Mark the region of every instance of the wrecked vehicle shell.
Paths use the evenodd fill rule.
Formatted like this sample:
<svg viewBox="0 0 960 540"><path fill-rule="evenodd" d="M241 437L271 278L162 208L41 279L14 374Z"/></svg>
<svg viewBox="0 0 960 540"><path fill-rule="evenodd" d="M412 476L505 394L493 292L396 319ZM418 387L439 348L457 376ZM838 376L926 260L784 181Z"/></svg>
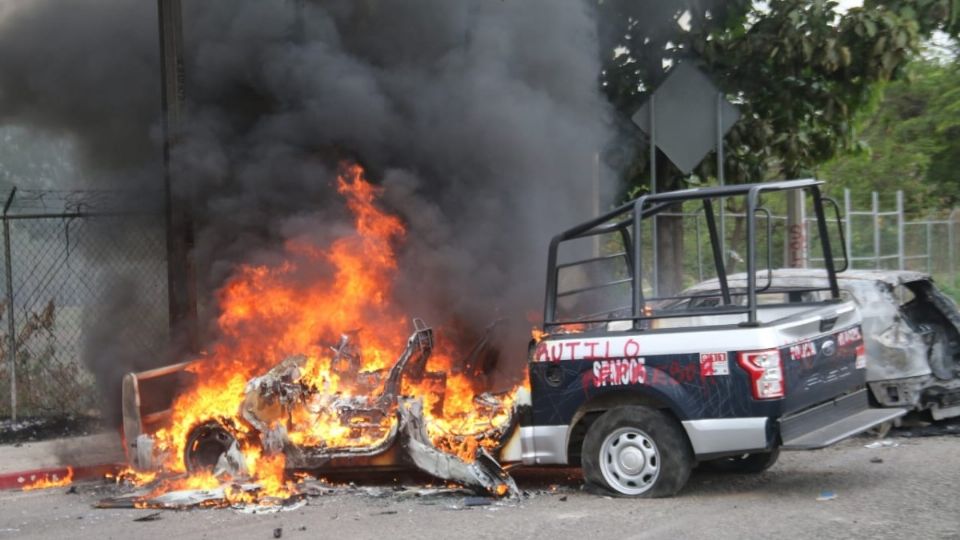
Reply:
<svg viewBox="0 0 960 540"><path fill-rule="evenodd" d="M439 375L424 370L433 347L432 329L415 319L415 329L402 353L383 379L378 395L342 396L306 386L298 381L307 357L301 355L289 356L265 374L249 379L238 416L256 431L264 454L284 452L286 469L300 469L340 471L353 468L393 469L415 467L434 476L497 496L519 496L519 490L494 457L480 446L470 462L436 447L427 434L422 398L401 395L403 378L421 379ZM123 384L124 441L129 463L137 470L155 470L166 456L157 456L152 435L170 417L173 397L193 379L188 369L192 362L145 372L127 374ZM184 460L189 471L208 467L217 475L224 474L236 478L246 476L245 460L228 421L211 420L193 427L187 443ZM374 442L366 445L340 447L296 445L290 440L282 419L295 404L335 413L342 425L356 429ZM517 414L511 410L509 422L485 432L461 435L501 441L497 449L501 458L517 462L520 458L502 450L519 446L507 444L516 431ZM345 334L334 350L334 361L351 362L353 347ZM153 398L153 410L145 409L142 399L145 390L172 389L166 401ZM478 407L494 410L501 405L500 400L489 394L477 395Z"/></svg>
<svg viewBox="0 0 960 540"><path fill-rule="evenodd" d="M836 275L843 295L847 295L856 302L862 315L867 359L867 381L873 398L883 406L910 407L915 410L929 410L936 420L960 415L960 311L954 301L938 289L929 274L912 271L848 270ZM779 269L772 272L771 290L827 286L820 269ZM717 286L716 279L703 282L688 289L685 293L708 299ZM728 277L731 286L744 286L745 274ZM761 275L757 281L764 283L767 276Z"/></svg>

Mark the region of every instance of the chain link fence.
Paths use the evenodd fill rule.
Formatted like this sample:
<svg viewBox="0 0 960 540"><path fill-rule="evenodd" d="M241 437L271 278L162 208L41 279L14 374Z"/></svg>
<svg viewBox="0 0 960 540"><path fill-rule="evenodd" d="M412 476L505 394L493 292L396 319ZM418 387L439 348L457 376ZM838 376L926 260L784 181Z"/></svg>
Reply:
<svg viewBox="0 0 960 540"><path fill-rule="evenodd" d="M948 278L952 283L957 263L957 250L956 239L958 211L953 209L932 212L924 217L909 217L904 210L904 198L902 190L885 197L875 191L871 193L871 203L869 208L859 209L852 203L850 190L844 190L845 225L849 233L847 241L853 268L919 271Z"/></svg>
<svg viewBox="0 0 960 540"><path fill-rule="evenodd" d="M960 209L943 209L929 212L926 216L910 216L905 212L903 192L899 191L886 194L870 192L869 205L855 204L849 190L844 190L843 199L838 201L841 208L846 248L851 269L910 270L931 274L942 289L960 302L960 281L955 273L960 264ZM674 214L684 218L685 253L684 284L690 285L712 276L709 245L702 213ZM770 260L774 268L785 267L790 256L791 243L784 209L774 209L770 217L771 223ZM805 266L822 268L823 262L819 252L815 219L808 216L805 220L806 226L805 239L801 242ZM724 218L727 241L727 263L736 271L743 271L743 264L737 264L741 257L732 248L739 249L731 234L746 217L741 213L727 211ZM758 246L759 261L767 261L766 246ZM759 217L758 230L766 230L765 217ZM834 246L839 245L839 235L830 235ZM827 211L827 219L833 220L832 212ZM765 239L766 232L759 232L759 237Z"/></svg>
<svg viewBox="0 0 960 540"><path fill-rule="evenodd" d="M95 377L111 375L109 353L121 343L124 354L152 358L167 340L167 309L165 239L162 215L144 207L131 211L131 200L118 193L85 191L77 192L13 190L6 197L2 220L4 245L0 270L0 348L3 360L0 370L0 397L0 416L24 416L91 413L97 406L99 395Z"/></svg>

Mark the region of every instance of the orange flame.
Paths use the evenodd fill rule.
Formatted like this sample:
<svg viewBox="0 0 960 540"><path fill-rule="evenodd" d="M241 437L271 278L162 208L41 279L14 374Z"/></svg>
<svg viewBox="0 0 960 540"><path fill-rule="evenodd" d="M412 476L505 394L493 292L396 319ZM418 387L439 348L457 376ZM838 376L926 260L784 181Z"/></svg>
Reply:
<svg viewBox="0 0 960 540"><path fill-rule="evenodd" d="M531 336L534 341L538 344L546 335L547 333L535 326L531 329Z"/></svg>
<svg viewBox="0 0 960 540"><path fill-rule="evenodd" d="M407 234L400 219L383 211L376 203L382 190L366 181L361 166L344 167L336 186L354 217L353 229L339 236L327 246L306 235L286 242L283 261L270 265L243 265L219 292L220 314L216 324L222 337L209 351L208 358L188 368L197 375L195 385L176 399L169 425L155 433L156 447L164 457L163 470L176 473L187 471L184 449L191 429L212 419L220 421L236 436L249 476L261 485L260 495L282 497L291 494L291 483L284 479L284 454L267 452L244 410L255 410L257 419L272 429L283 427L290 442L301 447L345 448L371 445L386 438L395 417L363 418L344 424L327 401L305 400L286 409L248 397L247 382L285 361L297 376L297 382L316 391L317 396L368 396L382 388L385 372L396 360L409 335L410 319L393 300L393 284L397 273L396 250ZM436 378L404 383L403 395L423 396L428 434L437 446L471 460L478 446L493 447L498 441L469 436L502 426L510 419L513 398L507 398L497 410L478 411L476 383L465 375L452 372L457 354L440 345L434 349L426 370L446 374L441 384ZM331 347L346 332L354 334L359 345L359 368L350 374L336 363ZM162 482L158 490L213 488L221 481L208 473ZM140 484L148 478L127 477ZM234 494L242 499L250 494ZM299 361L291 355L304 355Z"/></svg>
<svg viewBox="0 0 960 540"><path fill-rule="evenodd" d="M73 480L74 474L73 468L68 466L66 476L61 478L55 473L42 475L44 476L22 486L21 489L24 491L59 487L63 487L71 484Z"/></svg>

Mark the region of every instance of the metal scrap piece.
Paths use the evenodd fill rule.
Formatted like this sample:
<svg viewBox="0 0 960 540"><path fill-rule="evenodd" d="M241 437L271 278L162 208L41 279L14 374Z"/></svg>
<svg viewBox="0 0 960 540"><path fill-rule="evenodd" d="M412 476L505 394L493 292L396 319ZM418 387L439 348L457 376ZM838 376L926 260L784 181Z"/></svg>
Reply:
<svg viewBox="0 0 960 540"><path fill-rule="evenodd" d="M176 509L196 507L206 503L215 504L222 504L226 499L224 487L217 488L204 490L198 489L170 491L144 501L149 507L154 508Z"/></svg>
<svg viewBox="0 0 960 540"><path fill-rule="evenodd" d="M432 352L434 343L432 329L425 324L421 319L415 318L414 323L415 331L408 339L406 347L390 371L384 386L382 395L378 398L378 406L383 409L387 409L393 405L401 394L402 382L405 377L414 380L420 380L423 376L426 364Z"/></svg>
<svg viewBox="0 0 960 540"><path fill-rule="evenodd" d="M299 382L302 370L308 358L303 355L294 355L285 359L263 375L251 379L247 384L245 390L245 398L241 407L242 417L262 433L268 431L270 427L284 418L285 412L293 404L303 402L311 390Z"/></svg>
<svg viewBox="0 0 960 540"><path fill-rule="evenodd" d="M415 465L422 470L441 479L454 481L475 489L481 489L495 496L520 497L520 492L511 476L500 467L499 463L482 448L478 448L474 463L468 463L455 455L438 450L431 442L426 432L421 399L401 399L398 408L403 439L408 456Z"/></svg>
<svg viewBox="0 0 960 540"><path fill-rule="evenodd" d="M218 478L227 477L235 479L241 478L245 478L249 476L245 459L237 441L233 441L229 449L220 456L214 468L214 476Z"/></svg>
<svg viewBox="0 0 960 540"><path fill-rule="evenodd" d="M473 400L475 405L481 406L491 410L499 410L503 408L502 401L489 392L485 392L477 396Z"/></svg>
<svg viewBox="0 0 960 540"><path fill-rule="evenodd" d="M271 428L260 433L261 443L264 453L268 455L280 453L284 449L288 442L288 435L286 426L280 423L274 423Z"/></svg>
<svg viewBox="0 0 960 540"><path fill-rule="evenodd" d="M100 500L94 506L101 509L134 508L142 509L147 508L157 509L178 510L200 507L229 507L248 513L264 513L283 510L292 510L302 506L306 494L296 493L284 498L268 497L260 498L257 503L232 503L232 496L240 493L255 494L262 488L259 483L225 483L215 488L207 489L185 489L170 491L154 496L141 492Z"/></svg>
<svg viewBox="0 0 960 540"><path fill-rule="evenodd" d="M360 348L356 343L359 330L354 330L349 332L342 334L337 345L330 347L334 354L332 361L335 370L339 372L352 374L358 372L362 365L362 352Z"/></svg>
<svg viewBox="0 0 960 540"><path fill-rule="evenodd" d="M156 466L157 461L154 456L155 448L153 437L147 434L141 434L136 437L133 447L136 451L133 458L134 467L140 470L153 470Z"/></svg>

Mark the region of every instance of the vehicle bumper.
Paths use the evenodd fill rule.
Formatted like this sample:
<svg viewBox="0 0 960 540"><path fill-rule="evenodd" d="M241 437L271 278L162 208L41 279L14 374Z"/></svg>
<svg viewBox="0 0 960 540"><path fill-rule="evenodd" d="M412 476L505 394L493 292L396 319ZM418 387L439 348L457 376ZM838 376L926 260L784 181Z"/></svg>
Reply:
<svg viewBox="0 0 960 540"><path fill-rule="evenodd" d="M888 421L894 420L906 414L907 409L899 408L870 408L865 388L842 397L811 408L780 420L780 433L783 450L810 450L826 447Z"/></svg>

